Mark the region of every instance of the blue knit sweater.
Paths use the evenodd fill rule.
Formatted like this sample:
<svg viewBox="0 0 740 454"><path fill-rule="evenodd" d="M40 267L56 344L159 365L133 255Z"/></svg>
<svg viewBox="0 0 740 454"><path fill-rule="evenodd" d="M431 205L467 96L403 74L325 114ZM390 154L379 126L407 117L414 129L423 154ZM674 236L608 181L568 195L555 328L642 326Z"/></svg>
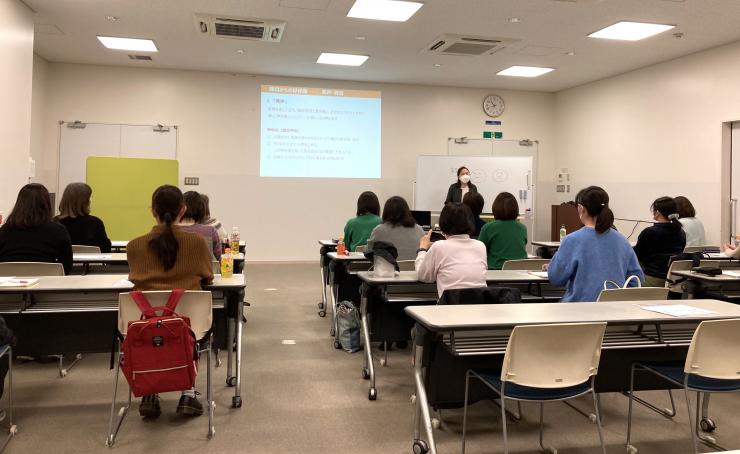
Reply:
<svg viewBox="0 0 740 454"><path fill-rule="evenodd" d="M611 280L622 286L629 276L636 275L644 282L644 275L637 258L628 241L617 231L610 229L602 234L598 234L593 228L583 227L565 237L550 264L548 270L549 281L554 285L567 287L562 302L595 302L606 280Z"/></svg>

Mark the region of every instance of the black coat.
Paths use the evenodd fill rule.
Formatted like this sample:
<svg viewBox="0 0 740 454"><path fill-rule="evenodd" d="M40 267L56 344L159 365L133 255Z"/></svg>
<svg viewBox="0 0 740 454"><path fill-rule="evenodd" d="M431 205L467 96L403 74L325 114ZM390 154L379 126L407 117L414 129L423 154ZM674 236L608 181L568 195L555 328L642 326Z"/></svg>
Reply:
<svg viewBox="0 0 740 454"><path fill-rule="evenodd" d="M462 203L462 190L460 182L457 182L450 185L445 202L445 204L450 203ZM469 188L469 192L477 192L477 187L471 182L468 183Z"/></svg>

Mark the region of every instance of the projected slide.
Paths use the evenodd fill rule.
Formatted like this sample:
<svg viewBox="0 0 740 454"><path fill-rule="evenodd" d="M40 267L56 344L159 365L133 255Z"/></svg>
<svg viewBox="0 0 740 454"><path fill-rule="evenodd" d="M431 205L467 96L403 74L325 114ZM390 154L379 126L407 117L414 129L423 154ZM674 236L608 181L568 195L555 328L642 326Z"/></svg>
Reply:
<svg viewBox="0 0 740 454"><path fill-rule="evenodd" d="M381 178L381 91L374 91L261 85L261 132L260 175L276 177L371 178Z"/></svg>

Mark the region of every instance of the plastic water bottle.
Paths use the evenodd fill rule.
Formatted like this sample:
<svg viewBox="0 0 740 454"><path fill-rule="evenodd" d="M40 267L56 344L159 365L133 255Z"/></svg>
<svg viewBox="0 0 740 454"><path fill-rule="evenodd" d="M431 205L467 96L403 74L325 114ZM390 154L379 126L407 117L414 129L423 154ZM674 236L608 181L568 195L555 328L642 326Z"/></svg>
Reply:
<svg viewBox="0 0 740 454"><path fill-rule="evenodd" d="M337 246L336 250L338 255L347 255L347 250L344 241L343 237L340 237Z"/></svg>
<svg viewBox="0 0 740 454"><path fill-rule="evenodd" d="M227 247L225 251L221 257L221 277L227 279L233 277L233 257L231 253L231 249Z"/></svg>
<svg viewBox="0 0 740 454"><path fill-rule="evenodd" d="M563 223L560 228L559 235L561 243L567 234L567 231L565 226Z"/></svg>
<svg viewBox="0 0 740 454"><path fill-rule="evenodd" d="M230 242L231 250L234 251L234 254L238 254L240 250L240 233L238 227L234 226L232 230L230 238Z"/></svg>

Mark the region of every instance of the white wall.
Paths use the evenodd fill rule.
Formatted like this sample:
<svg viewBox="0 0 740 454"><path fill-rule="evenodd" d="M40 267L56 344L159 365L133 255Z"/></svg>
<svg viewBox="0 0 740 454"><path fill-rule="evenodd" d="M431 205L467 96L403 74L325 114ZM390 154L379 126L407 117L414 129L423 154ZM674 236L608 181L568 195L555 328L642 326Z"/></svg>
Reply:
<svg viewBox="0 0 740 454"><path fill-rule="evenodd" d="M481 137L485 118L481 108L482 97L489 92L497 92L506 99L507 110L502 119L505 139L527 138L540 140L539 169L541 192L539 199L539 238L549 233L549 204L553 198L546 195L554 180L554 95L542 93L331 81L274 77L257 77L219 73L128 68L49 63L43 128L34 132L43 136L44 150L41 174L50 188L56 188L58 120L141 124L158 123L179 125L179 155L181 176L199 176L201 185L193 188L211 195L212 211L228 228L237 224L248 243L250 261L317 260L317 240L339 235L347 219L354 214L357 196L364 190L375 190L382 200L397 193L411 201L417 154L446 154L447 136ZM382 90L382 180L259 178L259 127L260 85L265 83ZM494 195L486 195L487 203L491 203Z"/></svg>
<svg viewBox="0 0 740 454"><path fill-rule="evenodd" d="M30 155L37 162L36 177L31 179L34 182L39 182L44 184L55 179L56 175L50 167L44 163L46 157L45 142L43 132L46 124L48 74L49 63L43 58L36 54L33 54L33 68L31 116L31 126ZM53 193L54 187L47 186Z"/></svg>
<svg viewBox="0 0 740 454"><path fill-rule="evenodd" d="M558 167L569 167L576 188L591 184L601 185L609 192L616 216L650 219L649 206L654 199L663 195L685 195L692 201L707 230L707 240L719 244L721 217L727 203L722 194L722 123L740 119L740 43L735 43L558 93L556 97Z"/></svg>
<svg viewBox="0 0 740 454"><path fill-rule="evenodd" d="M14 204L19 188L27 182L28 159L30 147L32 77L33 63L33 23L31 11L21 2L14 0L0 1L0 58L0 157L2 161L0 168L0 210L7 215Z"/></svg>

